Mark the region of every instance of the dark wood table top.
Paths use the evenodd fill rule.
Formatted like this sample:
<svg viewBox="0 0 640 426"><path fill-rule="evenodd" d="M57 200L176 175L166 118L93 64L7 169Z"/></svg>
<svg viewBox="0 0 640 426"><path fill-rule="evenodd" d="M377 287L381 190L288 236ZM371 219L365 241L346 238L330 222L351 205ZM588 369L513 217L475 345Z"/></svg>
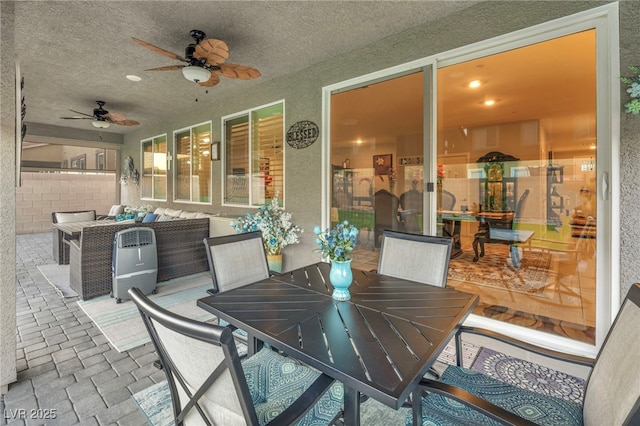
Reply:
<svg viewBox="0 0 640 426"><path fill-rule="evenodd" d="M353 269L354 281L350 288L351 300L342 303L331 299L332 287L328 278L331 265L321 262L217 295L198 299L198 306L224 319L259 339L310 365L345 384L345 397L349 388L369 396L397 410L405 401L415 385L428 370L462 323L478 302L478 296L446 288L441 288Z"/></svg>

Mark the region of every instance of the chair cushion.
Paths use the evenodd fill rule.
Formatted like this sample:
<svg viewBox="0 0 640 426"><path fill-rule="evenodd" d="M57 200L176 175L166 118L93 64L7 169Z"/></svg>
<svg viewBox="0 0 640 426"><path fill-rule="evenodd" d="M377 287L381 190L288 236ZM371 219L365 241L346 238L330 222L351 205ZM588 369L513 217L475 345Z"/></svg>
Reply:
<svg viewBox="0 0 640 426"><path fill-rule="evenodd" d="M474 371L454 366L449 366L441 377L439 381L465 389L471 393L537 424L553 426L560 425L583 425L582 407L577 403L537 393L507 384ZM436 425L467 424L499 425L500 424L458 402L434 393L429 393L423 400L423 415L422 424ZM406 420L407 425L412 424L412 414L408 413Z"/></svg>
<svg viewBox="0 0 640 426"><path fill-rule="evenodd" d="M285 357L266 347L254 355L241 361L260 425L266 424L287 408L294 401L309 387L321 373L291 358ZM335 382L310 411L295 424L300 425L312 425L329 424L341 408L344 394L342 383Z"/></svg>
<svg viewBox="0 0 640 426"><path fill-rule="evenodd" d="M198 212L190 212L182 211L180 215L179 216L180 218L189 219L193 219L197 218Z"/></svg>
<svg viewBox="0 0 640 426"><path fill-rule="evenodd" d="M55 213L57 223L65 223L76 222L91 221L96 219L95 212L93 211L89 211L85 212L65 213Z"/></svg>

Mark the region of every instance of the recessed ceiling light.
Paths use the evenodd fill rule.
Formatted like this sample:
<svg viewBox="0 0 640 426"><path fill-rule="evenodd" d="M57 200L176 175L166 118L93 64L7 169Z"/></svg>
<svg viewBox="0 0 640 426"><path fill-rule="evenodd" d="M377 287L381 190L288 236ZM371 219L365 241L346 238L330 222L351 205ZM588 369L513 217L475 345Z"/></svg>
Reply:
<svg viewBox="0 0 640 426"><path fill-rule="evenodd" d="M132 81L133 81L137 82L142 80L142 78L136 75L127 75L126 78Z"/></svg>
<svg viewBox="0 0 640 426"><path fill-rule="evenodd" d="M471 88L476 88L480 86L481 84L482 83L478 80L473 80L467 85Z"/></svg>
<svg viewBox="0 0 640 426"><path fill-rule="evenodd" d="M487 106L491 106L495 104L495 100L489 99L487 100L485 100L484 104Z"/></svg>

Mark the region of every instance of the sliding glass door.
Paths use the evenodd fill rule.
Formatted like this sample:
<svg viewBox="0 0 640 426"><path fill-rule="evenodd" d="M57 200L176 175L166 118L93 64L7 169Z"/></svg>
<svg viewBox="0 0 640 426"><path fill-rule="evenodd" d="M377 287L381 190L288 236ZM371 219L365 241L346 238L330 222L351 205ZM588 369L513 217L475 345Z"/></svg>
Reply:
<svg viewBox="0 0 640 426"><path fill-rule="evenodd" d="M424 74L420 69L408 75L393 76L386 80L360 85L336 92L331 97L331 223L348 221L361 229L360 240L354 256L354 261L364 267L375 268L383 229L422 233L425 221L425 182L430 179L425 178L424 82Z"/></svg>

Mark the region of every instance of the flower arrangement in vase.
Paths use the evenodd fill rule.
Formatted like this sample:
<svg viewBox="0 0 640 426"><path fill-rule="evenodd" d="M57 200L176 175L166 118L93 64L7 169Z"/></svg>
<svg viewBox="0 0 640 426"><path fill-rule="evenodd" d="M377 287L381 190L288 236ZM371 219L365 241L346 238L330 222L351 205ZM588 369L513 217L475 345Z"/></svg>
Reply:
<svg viewBox="0 0 640 426"><path fill-rule="evenodd" d="M277 195L271 201L271 202L259 207L255 214L247 213L243 216L238 217L236 221L231 221L231 226L239 233L250 232L258 230L262 231L262 237L263 243L269 262L269 268L275 272L281 272L282 264L282 249L286 246L299 243L299 234L303 233L303 230L291 222L291 213L286 212L279 204Z"/></svg>
<svg viewBox="0 0 640 426"><path fill-rule="evenodd" d="M359 231L355 226L350 225L348 221L344 221L331 230L327 229L323 232L319 226L314 227L314 233L316 236L316 243L320 246L316 251L320 252L323 259L329 259L331 262L331 268L329 277L330 281L334 288L332 297L339 301L349 300L351 296L348 290L352 282L351 261L351 254L357 243Z"/></svg>

